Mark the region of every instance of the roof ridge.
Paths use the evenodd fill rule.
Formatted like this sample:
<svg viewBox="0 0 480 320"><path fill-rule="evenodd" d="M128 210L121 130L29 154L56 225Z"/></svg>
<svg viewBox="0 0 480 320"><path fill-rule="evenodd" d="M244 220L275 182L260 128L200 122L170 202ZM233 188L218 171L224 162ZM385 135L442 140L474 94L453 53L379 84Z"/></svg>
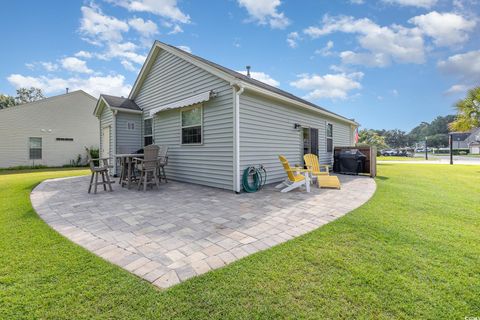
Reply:
<svg viewBox="0 0 480 320"><path fill-rule="evenodd" d="M302 103L307 104L311 106L344 119L351 121L355 121L353 120L324 108L316 104L295 95L287 91L277 87L275 87L259 80L254 79L234 70L207 59L183 50L177 47L163 42L158 40L154 40L157 42L167 46L175 50L190 56L191 57L200 61L208 64L239 79L250 83L257 86L261 87L274 93L277 93L284 96Z"/></svg>

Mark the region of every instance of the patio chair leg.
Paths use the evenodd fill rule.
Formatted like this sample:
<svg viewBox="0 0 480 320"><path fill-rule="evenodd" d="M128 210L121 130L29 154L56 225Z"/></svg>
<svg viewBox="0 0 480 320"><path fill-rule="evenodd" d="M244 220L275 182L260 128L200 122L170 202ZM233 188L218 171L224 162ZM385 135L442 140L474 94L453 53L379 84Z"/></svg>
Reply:
<svg viewBox="0 0 480 320"><path fill-rule="evenodd" d="M101 172L102 184L105 192L106 191L107 191L106 185L105 174L103 171Z"/></svg>
<svg viewBox="0 0 480 320"><path fill-rule="evenodd" d="M144 173L144 171L141 171L140 173L140 177L138 181L138 190L140 190L141 186Z"/></svg>
<svg viewBox="0 0 480 320"><path fill-rule="evenodd" d="M94 178L94 173L92 173L89 186L88 191L88 193L91 193L91 190Z"/></svg>
<svg viewBox="0 0 480 320"><path fill-rule="evenodd" d="M148 172L145 172L144 175L143 190L145 192L146 192L147 186Z"/></svg>
<svg viewBox="0 0 480 320"><path fill-rule="evenodd" d="M155 184L158 190L160 189L159 184L159 177L157 175L157 171L156 169L153 173L153 177L155 182Z"/></svg>
<svg viewBox="0 0 480 320"><path fill-rule="evenodd" d="M106 174L106 178L109 188L109 189L112 193L113 190L111 184L112 182L110 180L109 175L107 170L105 173Z"/></svg>
<svg viewBox="0 0 480 320"><path fill-rule="evenodd" d="M168 182L165 171L165 167L164 166L160 169L162 169L162 174L165 181L165 183L169 183Z"/></svg>
<svg viewBox="0 0 480 320"><path fill-rule="evenodd" d="M94 190L94 194L98 193L97 192L98 178L98 172L95 172L95 181Z"/></svg>

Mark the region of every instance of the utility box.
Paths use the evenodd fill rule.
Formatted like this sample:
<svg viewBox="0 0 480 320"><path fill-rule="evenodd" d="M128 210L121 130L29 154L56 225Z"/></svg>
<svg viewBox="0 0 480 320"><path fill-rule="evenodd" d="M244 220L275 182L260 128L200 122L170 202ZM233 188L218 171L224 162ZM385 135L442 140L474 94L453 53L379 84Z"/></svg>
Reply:
<svg viewBox="0 0 480 320"><path fill-rule="evenodd" d="M337 173L342 173L342 164L338 161L341 161L342 155L349 154L355 154L359 152L365 156L365 158L362 157L363 165L358 167L357 172L350 172L356 174L366 174L373 178L375 177L377 172L376 163L377 152L376 147L372 146L363 146L359 147L334 147L334 162L333 171Z"/></svg>

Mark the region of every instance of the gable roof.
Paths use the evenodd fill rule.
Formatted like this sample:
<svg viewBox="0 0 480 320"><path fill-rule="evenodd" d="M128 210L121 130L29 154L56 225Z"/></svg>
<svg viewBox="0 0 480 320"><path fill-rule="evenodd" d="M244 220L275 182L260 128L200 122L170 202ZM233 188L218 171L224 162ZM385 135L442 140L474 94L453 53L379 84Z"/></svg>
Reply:
<svg viewBox="0 0 480 320"><path fill-rule="evenodd" d="M75 95L81 94L84 95L94 101L97 101L97 99L89 94L82 90L74 90L76 91L71 91L71 92L58 95L49 97L35 101L21 104L13 106L6 108L0 109L0 112L16 110L20 108L29 107L38 104L48 103L52 101L60 98L71 97Z"/></svg>
<svg viewBox="0 0 480 320"><path fill-rule="evenodd" d="M142 109L132 100L127 98L114 96L111 95L101 94L99 98L96 106L94 111L94 115L99 116L103 109L103 104L104 104L113 110L136 113L141 113Z"/></svg>
<svg viewBox="0 0 480 320"><path fill-rule="evenodd" d="M229 82L233 85L236 84L245 88L275 97L293 103L298 106L307 108L318 111L331 117L342 120L356 126L359 125L353 119L349 119L285 91L257 80L203 58L184 51L174 46L156 40L153 45L141 70L135 82L129 95L129 99L134 99L138 93L158 53L160 48L183 59Z"/></svg>
<svg viewBox="0 0 480 320"><path fill-rule="evenodd" d="M141 111L141 108L132 100L127 98L108 95L102 94L101 97L103 97L109 106L112 108L124 109L131 110Z"/></svg>

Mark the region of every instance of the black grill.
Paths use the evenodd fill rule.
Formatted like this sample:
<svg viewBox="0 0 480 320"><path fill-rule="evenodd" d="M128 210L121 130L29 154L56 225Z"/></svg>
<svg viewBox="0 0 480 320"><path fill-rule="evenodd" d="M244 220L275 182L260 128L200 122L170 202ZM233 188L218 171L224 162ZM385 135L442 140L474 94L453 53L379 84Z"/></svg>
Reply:
<svg viewBox="0 0 480 320"><path fill-rule="evenodd" d="M334 160L334 172L346 174L354 174L356 175L360 173L364 172L364 168L365 164L366 156L357 149L351 149L347 150L342 150L335 155Z"/></svg>

